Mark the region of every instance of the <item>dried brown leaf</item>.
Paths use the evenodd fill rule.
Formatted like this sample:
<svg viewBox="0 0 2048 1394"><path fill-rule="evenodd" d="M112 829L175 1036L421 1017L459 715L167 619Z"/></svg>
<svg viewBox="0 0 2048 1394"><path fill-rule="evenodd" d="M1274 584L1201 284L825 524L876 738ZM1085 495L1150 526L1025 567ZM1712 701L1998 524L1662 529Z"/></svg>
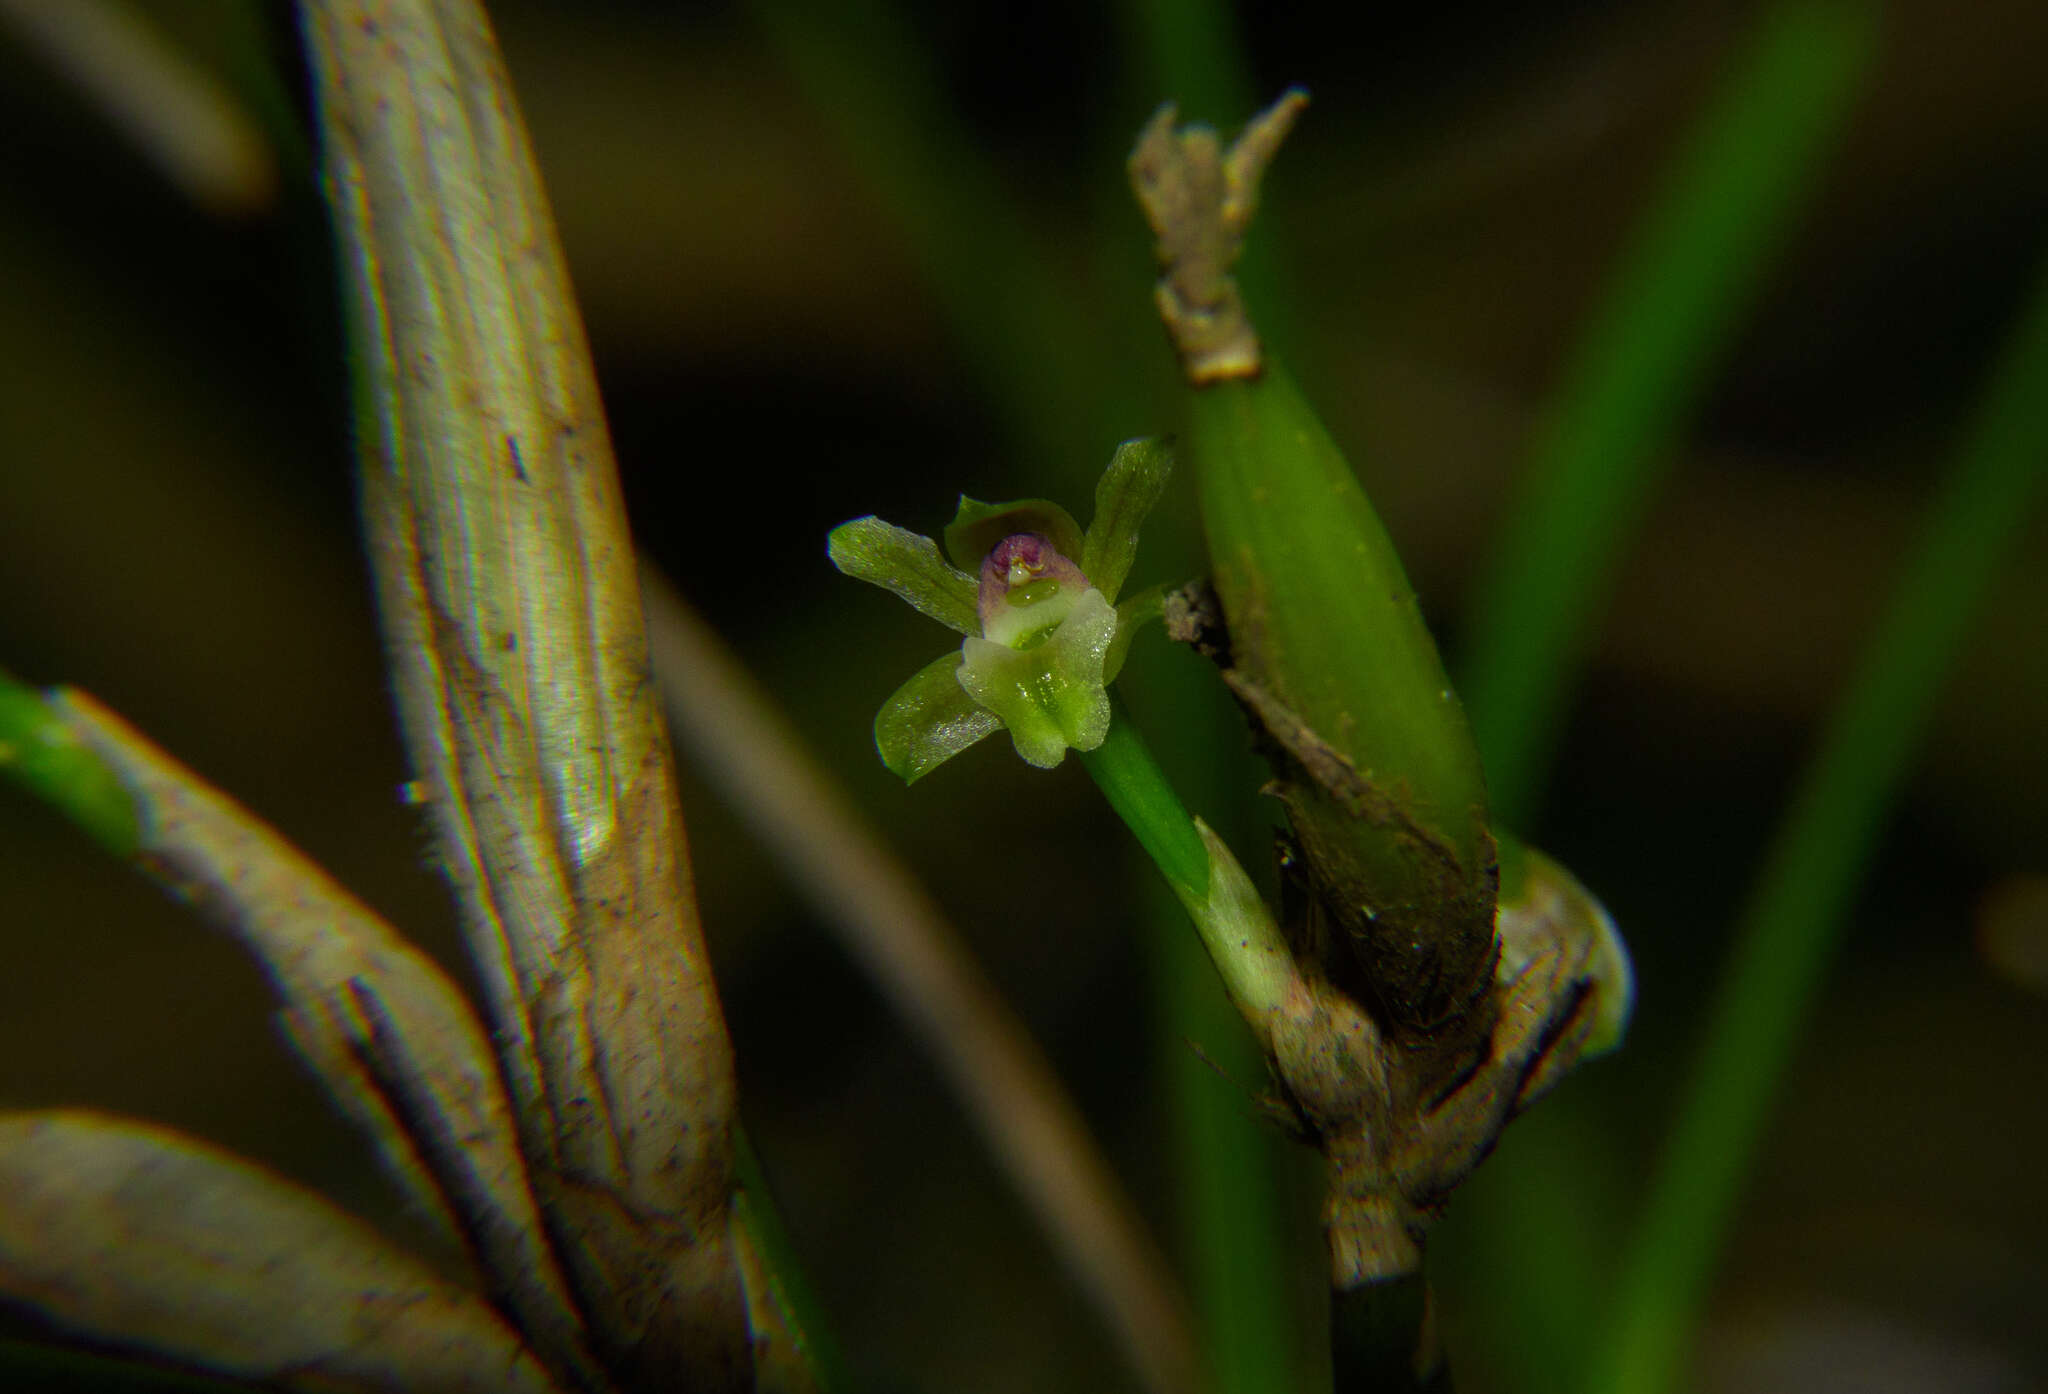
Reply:
<svg viewBox="0 0 2048 1394"><path fill-rule="evenodd" d="M484 1032L464 998L432 962L267 826L156 748L119 718L83 694L65 691L52 705L78 739L105 761L134 799L141 828L140 864L232 934L262 963L283 1001L281 1016L295 1046L347 1112L367 1127L418 1203L463 1239L489 1286L554 1368L582 1388L603 1388L538 1213L519 1148L512 1110Z"/></svg>
<svg viewBox="0 0 2048 1394"><path fill-rule="evenodd" d="M366 521L409 748L432 807L445 866L459 893L541 1197L605 1358L630 1386L687 1376L707 1388L745 1380L745 1310L728 1238L732 1059L691 897L670 759L647 663L637 581L605 425L554 229L495 44L473 0L307 0L329 187L344 264L366 426L363 468Z"/></svg>
<svg viewBox="0 0 2048 1394"><path fill-rule="evenodd" d="M74 1336L278 1388L337 1394L376 1391L411 1394L552 1394L560 1388L500 1316L476 1294L445 1282L369 1228L320 1198L259 1168L168 1131L80 1111L0 1114L0 1299L25 1306Z"/></svg>

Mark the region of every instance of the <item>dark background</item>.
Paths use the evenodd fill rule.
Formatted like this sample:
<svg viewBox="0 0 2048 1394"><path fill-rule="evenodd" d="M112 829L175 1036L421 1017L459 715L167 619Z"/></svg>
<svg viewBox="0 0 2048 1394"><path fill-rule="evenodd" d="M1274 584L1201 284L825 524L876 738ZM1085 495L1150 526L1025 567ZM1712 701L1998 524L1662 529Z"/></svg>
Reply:
<svg viewBox="0 0 2048 1394"><path fill-rule="evenodd" d="M1121 184L1121 155L1160 92L1110 10L917 5L903 13L954 114L947 135L995 166L1019 237L1090 310L1121 381L1090 400L1049 380L1036 418L979 373L902 220L751 10L614 2L493 4L583 301L639 538L745 658L951 913L1055 1060L1162 1234L1175 1232L1170 1140L1125 839L1077 768L1029 772L994 740L907 793L872 758L873 707L945 642L938 629L830 571L824 531L862 512L936 531L957 494L1054 494L1077 506L1116 440L1174 426L1169 354L1151 324L1145 234ZM1632 1042L1525 1119L1451 1212L1437 1249L1447 1331L1469 1389L1543 1388L1530 1330L1577 1319L1606 1275L1677 1097L1733 913L2048 239L2048 8L2023 0L1897 0L1868 87L1629 553L1532 834L1605 898L1633 945L1642 987ZM348 412L328 253L285 26L260 6L160 0L141 9L245 105L275 163L275 192L243 208L199 207L34 53L0 40L0 662L29 680L86 687L273 822L449 964L459 962L451 912L408 809L353 510ZM2048 1006L2048 534L2036 518L1947 687L1792 1069L1726 1252L1697 1366L1703 1389L2017 1390L2048 1380ZM1534 417L1665 160L1754 12L1743 6L1261 6L1238 21L1261 98L1299 81L1316 101L1273 174L1262 227L1284 265L1286 345L1396 538L1448 653ZM711 792L685 772L693 851L752 1126L855 1364L922 1389L1128 1388L1110 1346L888 1010ZM0 1106L84 1104L181 1126L262 1160L403 1231L395 1197L281 1046L257 970L33 803L0 792ZM1314 1170L1286 1162L1305 1345L1315 1341ZM1205 680L1197 665L1149 640L1144 691ZM1569 1264L1543 1234L1576 1234ZM1576 1208L1532 1217L1535 1194Z"/></svg>

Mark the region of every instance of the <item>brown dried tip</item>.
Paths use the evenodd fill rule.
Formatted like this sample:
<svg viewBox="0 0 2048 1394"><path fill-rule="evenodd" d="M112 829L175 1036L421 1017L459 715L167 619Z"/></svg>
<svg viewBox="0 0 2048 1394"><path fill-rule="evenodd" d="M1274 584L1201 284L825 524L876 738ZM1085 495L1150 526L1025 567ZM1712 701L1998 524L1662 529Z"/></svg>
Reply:
<svg viewBox="0 0 2048 1394"><path fill-rule="evenodd" d="M1259 374L1262 364L1261 346L1230 272L1241 251L1244 233L1255 210L1262 174L1309 98L1304 90L1292 87L1270 107L1250 121L1226 152L1213 129L1198 124L1176 129L1177 107L1163 104L1141 134L1128 163L1134 190L1156 235L1156 256L1163 274L1154 291L1157 305L1192 385Z"/></svg>

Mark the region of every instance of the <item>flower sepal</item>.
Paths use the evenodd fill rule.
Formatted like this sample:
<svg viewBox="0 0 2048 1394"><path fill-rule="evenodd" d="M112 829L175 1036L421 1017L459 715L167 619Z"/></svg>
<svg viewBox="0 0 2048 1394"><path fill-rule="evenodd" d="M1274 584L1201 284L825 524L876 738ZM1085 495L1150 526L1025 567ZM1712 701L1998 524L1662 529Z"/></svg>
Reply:
<svg viewBox="0 0 2048 1394"><path fill-rule="evenodd" d="M1037 498L991 504L963 495L958 500L955 517L944 529L942 539L947 556L968 574L978 571L984 559L1005 539L1016 534L1037 534L1046 538L1058 552L1079 562L1084 550L1085 534L1073 517L1061 504Z"/></svg>
<svg viewBox="0 0 2048 1394"><path fill-rule="evenodd" d="M1001 728L1001 719L993 712L977 704L964 690L957 675L965 657L961 650L952 650L940 656L901 685L880 707L874 725L876 747L886 767L910 784L948 759Z"/></svg>

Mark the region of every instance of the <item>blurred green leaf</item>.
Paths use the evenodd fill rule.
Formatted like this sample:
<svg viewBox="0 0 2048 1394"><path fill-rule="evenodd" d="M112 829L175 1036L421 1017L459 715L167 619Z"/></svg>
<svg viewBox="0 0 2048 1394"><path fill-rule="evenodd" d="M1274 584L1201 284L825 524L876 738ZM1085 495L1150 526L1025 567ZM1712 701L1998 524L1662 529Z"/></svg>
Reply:
<svg viewBox="0 0 2048 1394"><path fill-rule="evenodd" d="M1595 1394L1661 1394L1675 1386L1732 1217L1777 1093L1776 1088L1840 937L1865 864L1915 754L1932 704L1972 620L2023 535L2048 483L2048 263L2044 261L1885 610L1783 817L1738 923L1733 953L1712 1003L1705 1035L1622 1273L1616 1306L1602 1333L1587 1388Z"/></svg>
<svg viewBox="0 0 2048 1394"><path fill-rule="evenodd" d="M1764 277L1818 184L1818 176L1861 92L1877 49L1879 8L1862 0L1781 0L1765 11L1690 133L1610 280L1536 432L1524 479L1507 505L1504 527L1473 590L1462 692L1482 756L1494 816L1508 825L1527 826L1591 632L1605 607L1619 558L1663 478L1685 426L1764 283Z"/></svg>

